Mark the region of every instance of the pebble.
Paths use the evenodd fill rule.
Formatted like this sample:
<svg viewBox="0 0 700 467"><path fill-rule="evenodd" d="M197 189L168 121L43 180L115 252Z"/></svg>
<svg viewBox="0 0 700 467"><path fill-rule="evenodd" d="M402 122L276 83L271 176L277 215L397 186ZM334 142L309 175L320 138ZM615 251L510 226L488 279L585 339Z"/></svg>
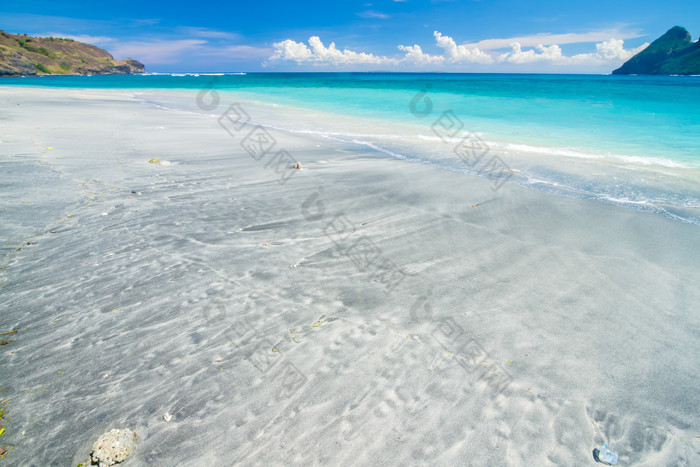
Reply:
<svg viewBox="0 0 700 467"><path fill-rule="evenodd" d="M114 429L100 436L93 446L91 456L91 460L93 464L97 464L101 467L108 467L124 461L131 453L136 439L136 434L129 430L123 430Z"/></svg>

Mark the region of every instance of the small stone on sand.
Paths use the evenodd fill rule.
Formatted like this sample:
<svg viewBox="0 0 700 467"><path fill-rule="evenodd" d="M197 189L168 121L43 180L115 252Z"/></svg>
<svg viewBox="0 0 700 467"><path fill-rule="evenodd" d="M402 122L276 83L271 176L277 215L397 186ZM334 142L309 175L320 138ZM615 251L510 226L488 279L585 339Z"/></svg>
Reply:
<svg viewBox="0 0 700 467"><path fill-rule="evenodd" d="M108 467L124 461L132 452L136 437L132 431L114 429L104 434L95 442L92 449L91 458L93 464L97 464L101 467Z"/></svg>

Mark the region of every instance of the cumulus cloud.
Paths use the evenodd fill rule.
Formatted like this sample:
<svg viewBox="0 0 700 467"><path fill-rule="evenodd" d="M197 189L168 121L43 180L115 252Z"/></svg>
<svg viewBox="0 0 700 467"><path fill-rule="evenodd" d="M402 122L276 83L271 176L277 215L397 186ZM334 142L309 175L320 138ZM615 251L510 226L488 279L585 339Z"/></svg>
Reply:
<svg viewBox="0 0 700 467"><path fill-rule="evenodd" d="M318 36L311 36L308 41L309 46L303 43L294 41L289 39L273 44L274 50L274 54L269 58L269 62L289 61L293 61L299 64L305 63L335 65L348 65L371 64L375 65L384 64L397 64L398 60L363 52L356 52L349 49L339 50L333 41L327 48Z"/></svg>
<svg viewBox="0 0 700 467"><path fill-rule="evenodd" d="M528 63L538 61L560 61L563 57L561 49L558 45L554 44L550 46L537 45L534 49L523 51L520 43L516 42L510 44L512 51L498 56L498 62L521 63Z"/></svg>
<svg viewBox="0 0 700 467"><path fill-rule="evenodd" d="M620 60L625 61L645 49L650 43L645 43L634 49L625 50L623 46L624 40L611 38L610 40L597 44L596 45L597 52L596 54L606 60Z"/></svg>
<svg viewBox="0 0 700 467"><path fill-rule="evenodd" d="M406 53L402 60L419 65L434 64L441 64L445 62L445 57L426 54L424 53L419 45L408 46L400 45L399 44L398 49Z"/></svg>
<svg viewBox="0 0 700 467"><path fill-rule="evenodd" d="M528 50L523 50L521 44L517 42L510 44L511 50L497 57L497 62L502 62L519 64L537 62L541 61L559 65L603 64L607 62L620 61L625 61L648 46L650 44L646 43L634 49L624 49L624 40L611 38L609 40L596 44L596 52L569 56L563 55L561 48L556 44L546 46L539 44L535 47Z"/></svg>
<svg viewBox="0 0 700 467"><path fill-rule="evenodd" d="M436 45L444 50L443 55L433 55L425 53L419 45L407 46L399 44L398 49L404 53L403 57L397 58L382 56L345 49L341 51L332 42L327 48L318 36L311 36L308 41L309 46L289 39L273 44L274 53L269 59L269 63L284 61L293 61L298 64L309 63L319 65L349 65L366 64L383 65L387 64L394 65L405 63L420 65L452 63L479 63L486 64L494 62L492 57L476 48L469 48L462 45L457 45L452 38L435 31Z"/></svg>
<svg viewBox="0 0 700 467"><path fill-rule="evenodd" d="M397 48L406 54L400 61L419 65L434 64L446 64L473 63L488 64L493 62L493 58L475 47L469 47L462 45L458 45L451 37L443 35L435 30L433 34L436 41L436 46L444 50L442 55L432 55L424 53L419 45L408 46L400 45Z"/></svg>
<svg viewBox="0 0 700 467"><path fill-rule="evenodd" d="M446 59L450 62L455 63L471 62L472 63L484 63L488 64L493 62L493 58L476 47L468 47L464 45L457 45L455 41L449 36L443 36L439 31L434 31L434 36L438 47L442 48L445 52Z"/></svg>
<svg viewBox="0 0 700 467"><path fill-rule="evenodd" d="M508 44L510 51L499 54L486 52L473 44L457 44L453 38L434 30L435 47L442 49L442 54L432 54L424 52L420 45L399 45L397 49L404 53L402 57L387 57L347 49L338 50L333 42L327 48L318 36L309 37L308 45L289 39L273 44L274 52L266 64L287 61L292 61L298 64L331 65L391 65L424 66L431 65L444 67L465 64L487 65L496 63L511 64L524 64L542 62L557 65L602 65L613 62L624 61L645 48L648 44L632 49L624 49L624 40L612 38L596 44L596 52L566 56L558 43L545 44L539 43L533 46L526 46L518 41L513 41ZM577 35L557 35L566 42Z"/></svg>

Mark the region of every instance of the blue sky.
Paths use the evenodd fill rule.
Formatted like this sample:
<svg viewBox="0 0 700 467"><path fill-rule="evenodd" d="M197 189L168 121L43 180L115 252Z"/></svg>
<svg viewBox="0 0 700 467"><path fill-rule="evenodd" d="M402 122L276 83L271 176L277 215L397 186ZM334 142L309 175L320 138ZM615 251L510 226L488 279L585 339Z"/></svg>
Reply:
<svg viewBox="0 0 700 467"><path fill-rule="evenodd" d="M590 73L608 73L672 26L684 25L696 39L700 31L700 11L695 2L673 2L616 0L575 2L540 0L376 0L333 3L326 1L228 1L192 2L125 0L103 4L79 0L36 0L29 2L4 2L0 6L0 27L8 32L71 37L107 49L118 59L129 56L145 63L149 72L188 71L359 71L372 70L407 71Z"/></svg>

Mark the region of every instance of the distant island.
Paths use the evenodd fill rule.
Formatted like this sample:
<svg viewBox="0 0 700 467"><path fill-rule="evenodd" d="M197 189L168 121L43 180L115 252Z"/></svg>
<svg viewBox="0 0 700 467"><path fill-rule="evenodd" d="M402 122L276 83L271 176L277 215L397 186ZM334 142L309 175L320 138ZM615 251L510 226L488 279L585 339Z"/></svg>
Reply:
<svg viewBox="0 0 700 467"><path fill-rule="evenodd" d="M683 27L675 26L653 42L646 48L631 58L619 68L611 72L615 74L679 75L700 75L700 41L692 42L690 33Z"/></svg>
<svg viewBox="0 0 700 467"><path fill-rule="evenodd" d="M108 52L98 47L69 39L50 37L31 37L26 35L16 35L0 31L0 77L16 76L59 75L73 74L85 75L126 74L143 73L145 69L144 65L137 61L130 58L118 61Z"/></svg>

